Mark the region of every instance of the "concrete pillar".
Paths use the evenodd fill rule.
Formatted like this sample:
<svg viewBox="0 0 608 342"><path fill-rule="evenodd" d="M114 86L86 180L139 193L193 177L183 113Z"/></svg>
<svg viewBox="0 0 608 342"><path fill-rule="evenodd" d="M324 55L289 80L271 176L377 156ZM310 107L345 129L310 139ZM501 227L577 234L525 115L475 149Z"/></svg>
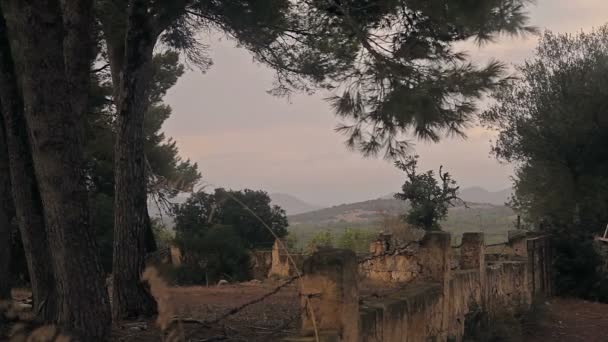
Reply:
<svg viewBox="0 0 608 342"><path fill-rule="evenodd" d="M359 327L359 304L358 267L355 253L349 250L331 249L317 251L304 262L301 286L302 324L302 331L304 335L313 336L315 327L320 332L336 332L340 337L341 341L358 341Z"/></svg>
<svg viewBox="0 0 608 342"><path fill-rule="evenodd" d="M479 271L479 277L480 281L479 288L480 291L478 300L480 305L484 307L486 302L487 294L487 271L485 259L485 238L483 233L473 232L463 233L461 248L460 247L461 254L460 265L461 269L475 269Z"/></svg>

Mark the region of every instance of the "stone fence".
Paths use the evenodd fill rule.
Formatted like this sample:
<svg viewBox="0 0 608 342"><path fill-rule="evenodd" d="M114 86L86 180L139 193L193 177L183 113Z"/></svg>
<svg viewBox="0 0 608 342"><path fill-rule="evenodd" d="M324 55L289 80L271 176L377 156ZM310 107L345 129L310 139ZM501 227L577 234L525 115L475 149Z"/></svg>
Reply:
<svg viewBox="0 0 608 342"><path fill-rule="evenodd" d="M304 261L300 292L302 316L301 336L288 341L316 341L315 330L323 341L372 342L431 341L462 341L469 313L482 311L493 317L506 311L527 310L535 296L551 294L550 257L550 240L545 236L518 235L502 246L485 246L483 233L465 233L459 248L452 248L450 234L442 232L426 233L422 240L407 246L393 247L384 237L372 243L369 255L359 259L352 251L334 249L320 250ZM365 295L371 285L392 289L382 294Z"/></svg>

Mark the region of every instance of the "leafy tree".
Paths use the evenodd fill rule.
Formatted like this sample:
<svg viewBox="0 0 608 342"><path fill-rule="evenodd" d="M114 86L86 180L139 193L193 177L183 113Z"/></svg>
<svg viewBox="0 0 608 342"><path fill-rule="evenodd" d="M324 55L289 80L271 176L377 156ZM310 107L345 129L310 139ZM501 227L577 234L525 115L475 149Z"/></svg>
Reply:
<svg viewBox="0 0 608 342"><path fill-rule="evenodd" d="M608 143L608 90L607 86L608 68L608 27L604 26L593 32L574 35L562 35L545 32L536 49L535 57L518 67L520 78L507 83L494 93L496 104L483 115L486 123L500 131L492 151L499 160L515 163L516 169L514 180L515 194L512 204L535 229L553 233L556 249L556 271L558 291L565 294L608 298L608 290L598 293L601 275L596 274L597 258L591 246L591 234L600 232L608 221L608 152L605 147Z"/></svg>
<svg viewBox="0 0 608 342"><path fill-rule="evenodd" d="M182 285L202 284L212 282L216 282L221 279L241 281L249 278L249 255L242 240L236 233L232 227L219 225L214 225L202 231L185 235L178 235L176 241L182 252L182 264L172 270L170 275L177 284Z"/></svg>
<svg viewBox="0 0 608 342"><path fill-rule="evenodd" d="M404 217L405 221L412 226L426 230L441 230L440 222L446 218L449 206L453 205L453 201L458 200L457 192L459 188L449 173L443 172L441 166L438 173L439 179L436 178L432 169L426 172L418 175L417 170L418 155L411 157L407 157L405 161L399 161L394 164L407 175L407 179L402 187L402 192L395 194L395 198L400 199L405 201L409 201L411 208Z"/></svg>
<svg viewBox="0 0 608 342"><path fill-rule="evenodd" d="M157 218L152 220L152 228L154 235L156 241L160 248L167 248L171 246L174 241L175 237L174 231L167 227L160 219Z"/></svg>
<svg viewBox="0 0 608 342"><path fill-rule="evenodd" d="M603 228L608 219L608 152L605 148L608 138L608 123L606 111L607 93L605 76L608 72L608 27L605 26L591 33L582 33L574 36L545 33L536 50L536 56L518 68L521 78L506 84L494 93L496 104L483 115L487 123L500 132L493 148L494 155L500 160L515 163L516 168L514 205L538 228L542 222L563 224L582 223L592 232Z"/></svg>
<svg viewBox="0 0 608 342"><path fill-rule="evenodd" d="M213 225L217 224L231 226L249 249L261 245L271 245L275 239L274 235L281 237L287 236L287 218L284 210L275 205L271 205L271 200L266 192L247 189L240 191L229 191L219 188L212 194L201 192L195 193L184 203L175 207L176 230L178 235L182 234L186 235L204 230ZM272 234L268 229L272 230Z"/></svg>
<svg viewBox="0 0 608 342"><path fill-rule="evenodd" d="M377 235L375 231L357 229L347 228L338 239L337 244L338 248L348 249L352 250L356 252L361 253L369 251L369 245L376 235Z"/></svg>
<svg viewBox="0 0 608 342"><path fill-rule="evenodd" d="M189 191L199 180L201 176L196 163L181 159L178 149L174 140L165 136L161 129L163 124L172 114L171 107L163 103L164 96L183 73L184 66L180 63L178 54L174 52L164 52L155 55L153 60L152 81L150 85L150 104L145 115L145 156L149 166L148 173L148 196L153 204L158 206L161 211L168 211L168 202L180 191ZM86 128L89 137L85 150L88 162L89 186L94 227L97 234L101 260L104 270L108 273L112 273L112 261L114 214L113 202L114 192L114 178L113 165L115 131L114 126L116 116L112 109L111 99L112 89L112 81L107 68L97 72L92 79L88 116ZM149 245L155 246L151 221L148 239L153 239ZM148 247L149 251L154 248Z"/></svg>
<svg viewBox="0 0 608 342"><path fill-rule="evenodd" d="M216 219L219 223L232 226L245 242L250 249L260 245L271 245L275 239L275 235L280 238L286 236L288 223L285 211L277 205L272 205L269 195L264 191L247 189L240 191L227 191L221 188L215 190L215 197L218 203Z"/></svg>
<svg viewBox="0 0 608 342"><path fill-rule="evenodd" d="M218 207L214 195L202 192L193 193L183 204L176 204L174 208L175 224L175 228L177 236L182 235L186 236L199 233L209 228L215 221L213 216Z"/></svg>
<svg viewBox="0 0 608 342"><path fill-rule="evenodd" d="M312 238L307 245L306 250L309 254L314 252L317 248L326 248L333 247L333 237L330 231L318 231Z"/></svg>
<svg viewBox="0 0 608 342"><path fill-rule="evenodd" d="M181 158L175 141L171 138L167 138L162 131L162 125L172 114L172 108L163 102L164 97L169 89L174 86L184 72L184 67L179 60L179 56L176 52L166 51L156 54L153 58L147 110L144 119L145 158L148 164L147 181L147 187L149 196L160 201L171 199L180 191L191 191L193 187L201 178L197 164ZM95 73L92 81L87 124L87 133L88 137L86 149L89 165L92 191L110 195L114 195L114 186L113 163L116 115L112 107L112 80L107 69Z"/></svg>
<svg viewBox="0 0 608 342"><path fill-rule="evenodd" d="M298 238L293 232L289 232L286 237L285 239L286 247L289 251L297 252L301 252L300 248L298 246L299 239Z"/></svg>
<svg viewBox="0 0 608 342"><path fill-rule="evenodd" d="M242 191L229 191L219 188L212 194L201 192L194 193L182 204L176 205L174 209L176 226L176 240L184 255L184 267L177 271L176 277L179 282L200 282L204 279L188 277L186 272L196 272L200 274L206 274L207 280L215 281L225 275L232 279L240 280L248 277L249 267L247 250L260 245L271 245L275 239L273 234L269 232L267 226L279 237L284 237L287 233L287 221L284 210L270 204L270 198L266 192L246 189Z"/></svg>

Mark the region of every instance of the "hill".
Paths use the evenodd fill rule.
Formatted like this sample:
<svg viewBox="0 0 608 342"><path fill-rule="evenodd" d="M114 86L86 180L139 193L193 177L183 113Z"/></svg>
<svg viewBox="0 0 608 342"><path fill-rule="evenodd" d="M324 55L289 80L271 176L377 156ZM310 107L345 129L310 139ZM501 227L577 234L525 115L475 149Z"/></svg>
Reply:
<svg viewBox="0 0 608 342"><path fill-rule="evenodd" d="M406 203L400 200L389 198L381 198L377 199L347 204L343 204L309 212L296 215L289 216L289 221L291 225L304 224L312 224L316 225L342 221L351 223L360 222L366 222L379 220L383 215L387 215L391 216L403 214L407 207Z"/></svg>
<svg viewBox="0 0 608 342"><path fill-rule="evenodd" d="M269 195L272 201L272 204L277 205L284 209L288 215L294 215L321 209L322 207L311 204L304 201L294 196L288 194L282 193L273 193Z"/></svg>
<svg viewBox="0 0 608 342"><path fill-rule="evenodd" d="M481 203L488 203L496 205L504 205L509 199L512 193L512 189L508 188L503 190L493 192L487 190L480 187L471 187L463 189L459 192L459 196L466 202Z"/></svg>
<svg viewBox="0 0 608 342"><path fill-rule="evenodd" d="M377 231L381 230L382 220L388 216L393 217L403 215L407 209L407 204L402 201L385 197L373 200L340 205L301 214L289 216L290 231L298 240L300 244L305 244L320 230L330 231L334 236L339 236L347 228L352 228ZM444 230L452 232L456 241L463 232L483 231L487 234L486 242L491 243L503 241L506 237L507 231L513 229L516 215L511 209L503 205L498 205L487 203L469 203L465 206L461 203L449 209L448 218L441 224Z"/></svg>

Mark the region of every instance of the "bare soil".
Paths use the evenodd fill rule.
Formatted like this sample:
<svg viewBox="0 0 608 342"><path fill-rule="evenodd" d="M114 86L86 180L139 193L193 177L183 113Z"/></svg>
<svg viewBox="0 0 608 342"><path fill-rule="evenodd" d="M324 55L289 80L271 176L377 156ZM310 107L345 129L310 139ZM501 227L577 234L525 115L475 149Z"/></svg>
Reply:
<svg viewBox="0 0 608 342"><path fill-rule="evenodd" d="M199 322L197 323L182 323L183 341L279 341L282 337L295 334L299 323L299 298L294 284L288 286L260 302L247 307L214 324L199 324L213 320L237 307L262 297L276 289L282 282L268 280L262 283L247 283L228 285L217 287L178 287L170 288L168 296L177 316ZM531 323L527 328L526 342L570 341L601 342L608 342L608 304L602 304L576 299L555 298L543 303L539 320ZM112 341L162 341L163 334L153 320L140 320L121 323L114 328ZM26 291L14 291L14 297L19 300L27 296ZM367 294L374 296L383 294L375 291Z"/></svg>
<svg viewBox="0 0 608 342"><path fill-rule="evenodd" d="M542 319L529 332L527 342L571 341L592 342L608 342L608 304L603 304L576 299L564 299L560 298L547 301L544 305L544 313Z"/></svg>
<svg viewBox="0 0 608 342"><path fill-rule="evenodd" d="M300 320L299 311L299 298L297 294L296 285L289 285L258 303L253 304L213 324L187 323L188 320L204 322L209 322L245 304L263 297L277 288L284 282L268 280L262 283L246 283L217 286L174 287L169 290L170 303L178 317L188 319L180 325L183 330L183 339L187 341L274 341L295 333ZM145 321L146 327L142 330L138 329L141 325L133 321L124 323L114 329L114 341L160 341L162 336L154 321Z"/></svg>

